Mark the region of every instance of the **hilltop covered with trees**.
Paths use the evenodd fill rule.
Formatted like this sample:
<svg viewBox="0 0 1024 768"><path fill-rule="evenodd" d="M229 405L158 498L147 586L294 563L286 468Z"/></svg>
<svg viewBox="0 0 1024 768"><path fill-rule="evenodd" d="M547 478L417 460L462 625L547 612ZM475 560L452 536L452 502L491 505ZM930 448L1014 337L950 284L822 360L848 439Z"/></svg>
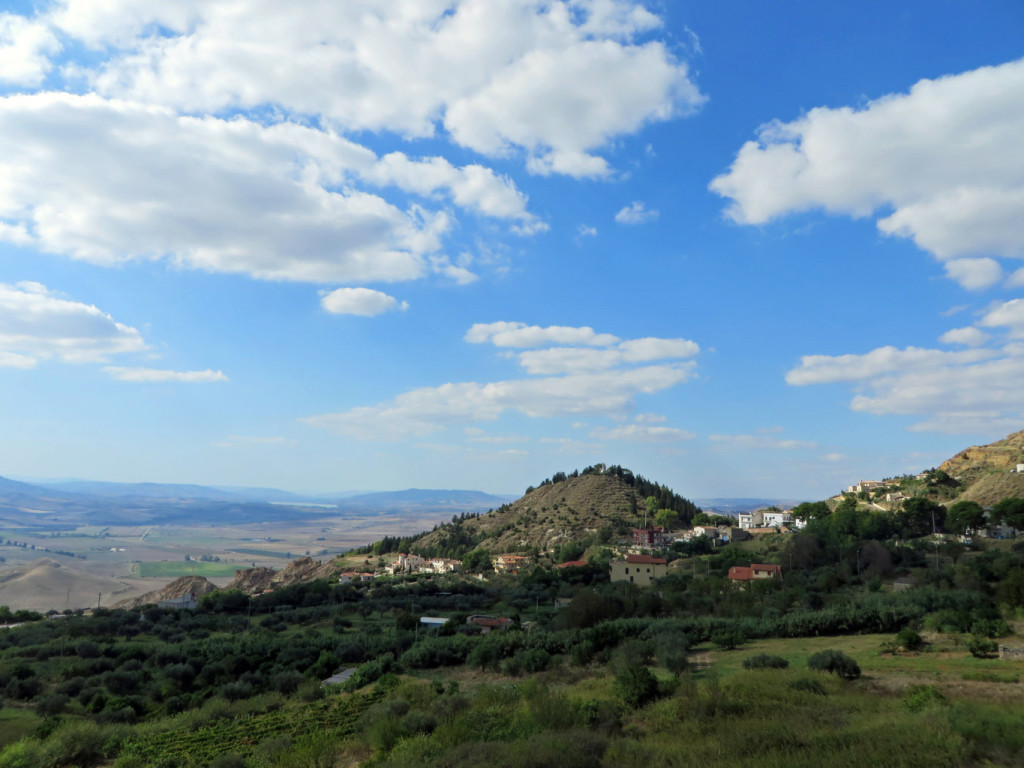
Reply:
<svg viewBox="0 0 1024 768"><path fill-rule="evenodd" d="M620 466L599 464L569 473L558 472L535 487L529 487L522 498L481 515L463 514L419 537L386 537L371 548L372 553L410 552L424 556L462 558L477 548L495 553L551 553L562 548L576 549L629 534L631 527L654 522L658 512L668 509L676 525L687 525L700 510L690 501L663 485L646 479Z"/></svg>

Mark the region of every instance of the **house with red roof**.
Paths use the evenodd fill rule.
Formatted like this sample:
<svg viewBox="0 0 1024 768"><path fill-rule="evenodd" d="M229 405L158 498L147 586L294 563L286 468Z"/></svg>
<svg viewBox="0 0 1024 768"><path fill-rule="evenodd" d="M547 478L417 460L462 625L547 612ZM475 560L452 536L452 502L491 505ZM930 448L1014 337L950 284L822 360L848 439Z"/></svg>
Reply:
<svg viewBox="0 0 1024 768"><path fill-rule="evenodd" d="M728 578L735 582L745 582L764 579L780 578L782 574L781 566L774 564L752 564L748 567L740 566L733 566L729 569Z"/></svg>

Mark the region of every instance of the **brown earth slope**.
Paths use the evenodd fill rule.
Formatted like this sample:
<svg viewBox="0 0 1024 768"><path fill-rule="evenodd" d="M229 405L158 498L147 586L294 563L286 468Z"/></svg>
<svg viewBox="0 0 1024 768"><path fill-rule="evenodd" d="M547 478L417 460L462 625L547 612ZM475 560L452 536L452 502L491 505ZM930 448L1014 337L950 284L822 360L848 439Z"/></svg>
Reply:
<svg viewBox="0 0 1024 768"><path fill-rule="evenodd" d="M966 486L970 486L987 476L997 474L1007 474L1020 463L1024 463L1024 430L1012 434L1002 440L983 446L972 446L944 462L939 468Z"/></svg>
<svg viewBox="0 0 1024 768"><path fill-rule="evenodd" d="M96 606L99 601L105 606L119 595L133 592L133 586L126 581L94 575L76 567L74 563L64 564L48 558L43 558L22 566L3 568L0 572L0 603L14 609L25 609L43 612L51 610L77 609Z"/></svg>
<svg viewBox="0 0 1024 768"><path fill-rule="evenodd" d="M991 506L1007 497L1024 497L1024 474L1015 471L1018 464L1024 464L1024 431L1019 431L988 445L970 447L941 464L939 468L961 483L961 491L957 498L975 501L984 506Z"/></svg>

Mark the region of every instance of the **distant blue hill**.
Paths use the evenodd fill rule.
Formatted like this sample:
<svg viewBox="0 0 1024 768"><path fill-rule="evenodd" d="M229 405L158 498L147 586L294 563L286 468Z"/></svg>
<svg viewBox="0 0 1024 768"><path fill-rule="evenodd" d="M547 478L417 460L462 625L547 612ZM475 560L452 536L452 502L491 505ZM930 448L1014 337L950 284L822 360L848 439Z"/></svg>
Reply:
<svg viewBox="0 0 1024 768"><path fill-rule="evenodd" d="M516 497L493 495L478 491L455 490L407 489L400 491L378 492L359 495L337 500L338 506L343 508L356 507L374 507L409 508L413 507L448 508L456 509L461 508L483 511L513 501Z"/></svg>
<svg viewBox="0 0 1024 768"><path fill-rule="evenodd" d="M736 498L726 498L695 498L691 500L705 511L713 511L727 514L751 511L771 506L777 506L782 509L788 509L795 505L808 499L751 498L740 497Z"/></svg>

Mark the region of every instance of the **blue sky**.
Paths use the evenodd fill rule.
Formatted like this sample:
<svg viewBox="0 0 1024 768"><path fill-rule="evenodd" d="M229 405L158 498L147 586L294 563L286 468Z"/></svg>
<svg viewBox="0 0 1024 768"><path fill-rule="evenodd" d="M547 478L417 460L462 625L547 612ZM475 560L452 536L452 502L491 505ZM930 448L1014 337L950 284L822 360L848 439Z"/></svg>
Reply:
<svg viewBox="0 0 1024 768"><path fill-rule="evenodd" d="M811 2L637 3L624 0L440 0L309 3L67 1L7 4L0 21L0 475L271 486L307 492L425 487L517 493L553 473L600 462L621 464L690 496L822 497L852 482L932 467L959 450L1024 428L1024 10L1019 2Z"/></svg>

